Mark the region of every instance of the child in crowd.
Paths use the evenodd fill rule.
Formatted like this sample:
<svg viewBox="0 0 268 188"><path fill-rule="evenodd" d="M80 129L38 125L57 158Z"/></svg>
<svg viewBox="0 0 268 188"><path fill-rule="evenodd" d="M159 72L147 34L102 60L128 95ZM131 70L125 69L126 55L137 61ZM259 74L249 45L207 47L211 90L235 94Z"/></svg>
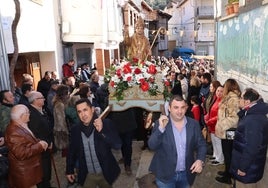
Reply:
<svg viewBox="0 0 268 188"><path fill-rule="evenodd" d="M192 96L190 101L192 105L192 107L191 111L193 114L194 119L198 121L199 123L201 116L201 112L200 105L198 103L198 96L194 95L196 96Z"/></svg>

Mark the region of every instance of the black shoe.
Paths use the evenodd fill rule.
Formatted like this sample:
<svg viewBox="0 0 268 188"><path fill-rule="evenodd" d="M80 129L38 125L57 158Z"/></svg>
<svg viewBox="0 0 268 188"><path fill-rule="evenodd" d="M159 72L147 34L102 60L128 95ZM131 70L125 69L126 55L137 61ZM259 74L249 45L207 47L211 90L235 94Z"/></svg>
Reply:
<svg viewBox="0 0 268 188"><path fill-rule="evenodd" d="M222 177L216 177L215 180L220 183L231 184L232 184L231 178L224 176Z"/></svg>
<svg viewBox="0 0 268 188"><path fill-rule="evenodd" d="M225 171L219 171L216 173L220 176L226 176L227 175Z"/></svg>

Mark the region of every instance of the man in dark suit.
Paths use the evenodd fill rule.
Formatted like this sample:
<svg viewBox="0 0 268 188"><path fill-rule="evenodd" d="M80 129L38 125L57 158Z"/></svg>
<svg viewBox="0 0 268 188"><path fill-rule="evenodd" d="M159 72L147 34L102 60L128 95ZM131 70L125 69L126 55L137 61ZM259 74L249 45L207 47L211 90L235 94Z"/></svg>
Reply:
<svg viewBox="0 0 268 188"><path fill-rule="evenodd" d="M52 149L53 134L49 120L49 118L46 113L43 109L45 99L41 92L33 91L31 91L28 96L28 100L30 104L28 107L30 112L30 119L28 125L29 129L32 131L36 138L46 141L48 144L48 150L42 152L42 159L41 164L42 162L43 176L42 180L43 181L38 184L37 183L37 188L49 188L50 186L51 174L51 166L50 149Z"/></svg>
<svg viewBox="0 0 268 188"><path fill-rule="evenodd" d="M112 183L116 180L120 173L120 169L116 160L112 153L111 149L121 149L121 141L116 129L113 124L111 120L98 118L96 114L92 105L89 100L84 98L77 101L76 106L77 113L81 121L80 123L72 127L71 132L70 143L67 158L66 170L67 178L70 183L73 183L76 178L75 175L75 167L78 171L77 183L85 188L112 188Z"/></svg>
<svg viewBox="0 0 268 188"><path fill-rule="evenodd" d="M149 169L156 177L156 183L159 188L167 187L186 188L190 188L194 181L196 173L201 173L206 156L206 143L201 133L200 126L194 119L185 116L188 107L186 102L180 95L175 95L171 97L169 104L169 116L161 115L158 121L156 122L148 142L149 148L155 152L151 163Z"/></svg>

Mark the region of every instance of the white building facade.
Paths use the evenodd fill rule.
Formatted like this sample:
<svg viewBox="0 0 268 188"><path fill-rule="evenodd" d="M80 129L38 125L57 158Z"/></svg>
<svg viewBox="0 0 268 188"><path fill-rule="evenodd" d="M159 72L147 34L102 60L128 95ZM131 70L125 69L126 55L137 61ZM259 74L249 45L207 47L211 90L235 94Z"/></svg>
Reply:
<svg viewBox="0 0 268 188"><path fill-rule="evenodd" d="M77 66L87 62L91 67L96 63L99 68L100 73L103 73L113 59L119 59L119 43L123 40L122 31L122 7L127 2L123 0L75 0L71 1L61 0L20 0L20 12L21 14L17 29L17 34L19 50L18 66L15 70L16 74L28 73L33 74L35 81L35 86L46 71L58 71L60 78L62 74L62 65L70 59L75 59ZM15 5L13 1L0 1L0 11L6 51L10 58L14 51L12 36L11 31L11 27L15 14ZM20 81L19 75L16 81Z"/></svg>
<svg viewBox="0 0 268 188"><path fill-rule="evenodd" d="M214 18L214 0L197 0L195 1L191 0L171 1L164 11L172 15L172 17L169 21L169 49L171 50L175 47L181 47L193 49L197 55L214 55L214 43L215 39Z"/></svg>

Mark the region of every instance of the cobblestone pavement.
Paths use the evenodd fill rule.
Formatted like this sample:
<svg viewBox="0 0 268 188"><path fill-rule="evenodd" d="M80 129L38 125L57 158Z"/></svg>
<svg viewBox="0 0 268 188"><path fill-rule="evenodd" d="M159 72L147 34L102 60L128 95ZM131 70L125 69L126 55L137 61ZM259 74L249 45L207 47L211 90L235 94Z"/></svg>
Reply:
<svg viewBox="0 0 268 188"><path fill-rule="evenodd" d="M154 176L148 172L148 167L152 158L153 152L146 150L142 151L141 148L144 142L138 141L133 141L132 169L132 176L127 176L124 170L123 164L120 164L121 172L119 177L112 187L117 188L157 188L154 184ZM224 165L214 166L210 165L208 161L203 171L200 175L198 175L192 188L229 188L232 186L218 183L214 179L218 171L223 169ZM66 158L62 158L59 152L55 154L54 153L54 157L57 170L61 186L61 188L67 188L67 181L65 175L65 162ZM52 180L52 187L58 187L56 181L55 175L53 169ZM118 161L121 157L121 151L114 151L114 155Z"/></svg>

